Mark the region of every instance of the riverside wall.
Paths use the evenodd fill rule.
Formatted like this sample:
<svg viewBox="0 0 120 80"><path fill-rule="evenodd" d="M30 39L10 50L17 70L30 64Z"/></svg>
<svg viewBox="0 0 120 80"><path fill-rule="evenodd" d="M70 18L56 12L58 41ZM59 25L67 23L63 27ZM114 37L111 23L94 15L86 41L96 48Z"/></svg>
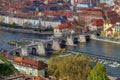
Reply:
<svg viewBox="0 0 120 80"><path fill-rule="evenodd" d="M91 39L96 40L108 42L119 44L120 44L120 41L111 40L106 38L104 39L100 38L93 36L95 37L91 37Z"/></svg>
<svg viewBox="0 0 120 80"><path fill-rule="evenodd" d="M0 30L9 31L14 32L27 33L32 34L45 35L53 35L53 32L52 31L46 32L40 32L32 30L19 29L12 28L4 27L0 27Z"/></svg>

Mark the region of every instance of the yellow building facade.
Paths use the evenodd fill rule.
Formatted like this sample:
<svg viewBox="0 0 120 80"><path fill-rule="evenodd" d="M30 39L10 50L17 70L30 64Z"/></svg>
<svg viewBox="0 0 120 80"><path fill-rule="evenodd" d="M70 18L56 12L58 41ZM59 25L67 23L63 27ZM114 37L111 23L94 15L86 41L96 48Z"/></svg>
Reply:
<svg viewBox="0 0 120 80"><path fill-rule="evenodd" d="M119 26L112 24L108 23L104 23L103 28L103 32L105 32L105 36L108 37L108 36L115 37L119 37L120 35L120 26Z"/></svg>

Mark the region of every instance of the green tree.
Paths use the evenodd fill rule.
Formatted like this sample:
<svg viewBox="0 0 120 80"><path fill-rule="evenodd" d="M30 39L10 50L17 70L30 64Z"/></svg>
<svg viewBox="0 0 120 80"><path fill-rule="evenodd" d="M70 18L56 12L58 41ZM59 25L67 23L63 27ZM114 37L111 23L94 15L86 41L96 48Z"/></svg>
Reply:
<svg viewBox="0 0 120 80"><path fill-rule="evenodd" d="M104 65L100 63L97 63L95 67L94 66L93 71L92 69L87 79L88 80L109 80L107 76L106 69Z"/></svg>
<svg viewBox="0 0 120 80"><path fill-rule="evenodd" d="M10 27L16 28L15 27L19 26L15 23L13 23L8 25L10 25Z"/></svg>
<svg viewBox="0 0 120 80"><path fill-rule="evenodd" d="M90 72L92 68L92 59L84 55L70 55L72 56L60 57L53 57L49 60L48 65L48 67L49 73L57 78L57 80L59 79L64 80L64 79L67 80L86 80L88 75Z"/></svg>

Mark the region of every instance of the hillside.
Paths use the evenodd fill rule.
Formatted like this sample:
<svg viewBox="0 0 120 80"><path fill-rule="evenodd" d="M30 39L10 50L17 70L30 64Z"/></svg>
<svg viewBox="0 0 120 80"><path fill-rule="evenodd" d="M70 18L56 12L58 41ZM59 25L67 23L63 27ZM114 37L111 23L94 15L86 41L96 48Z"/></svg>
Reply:
<svg viewBox="0 0 120 80"><path fill-rule="evenodd" d="M9 76L10 75L18 72L11 63L11 62L7 60L7 59L0 55L0 76ZM1 62L2 62L2 63L1 64Z"/></svg>

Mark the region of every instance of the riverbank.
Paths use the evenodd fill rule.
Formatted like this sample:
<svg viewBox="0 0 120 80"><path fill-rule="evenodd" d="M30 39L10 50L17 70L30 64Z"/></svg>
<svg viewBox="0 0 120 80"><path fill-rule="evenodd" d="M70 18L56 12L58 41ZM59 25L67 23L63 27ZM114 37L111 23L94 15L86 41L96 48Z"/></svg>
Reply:
<svg viewBox="0 0 120 80"><path fill-rule="evenodd" d="M119 77L120 79L120 60L116 58L104 56L94 54L90 53L88 53L80 51L76 51L68 50L67 52L69 53L64 56L66 56L73 55L71 54L77 55L75 54L80 55L86 55L93 59L93 60L95 63L98 62L104 64L106 68L108 75L114 77L118 79ZM62 55L61 57L63 57Z"/></svg>
<svg viewBox="0 0 120 80"><path fill-rule="evenodd" d="M12 28L6 27L1 27L0 25L0 30L8 31L15 32L25 33L29 33L30 34L31 33L32 34L45 35L53 35L53 31L40 32L32 30L19 29Z"/></svg>
<svg viewBox="0 0 120 80"><path fill-rule="evenodd" d="M95 37L90 39L96 40L108 42L119 44L120 44L120 41L118 41L107 39L99 38Z"/></svg>

